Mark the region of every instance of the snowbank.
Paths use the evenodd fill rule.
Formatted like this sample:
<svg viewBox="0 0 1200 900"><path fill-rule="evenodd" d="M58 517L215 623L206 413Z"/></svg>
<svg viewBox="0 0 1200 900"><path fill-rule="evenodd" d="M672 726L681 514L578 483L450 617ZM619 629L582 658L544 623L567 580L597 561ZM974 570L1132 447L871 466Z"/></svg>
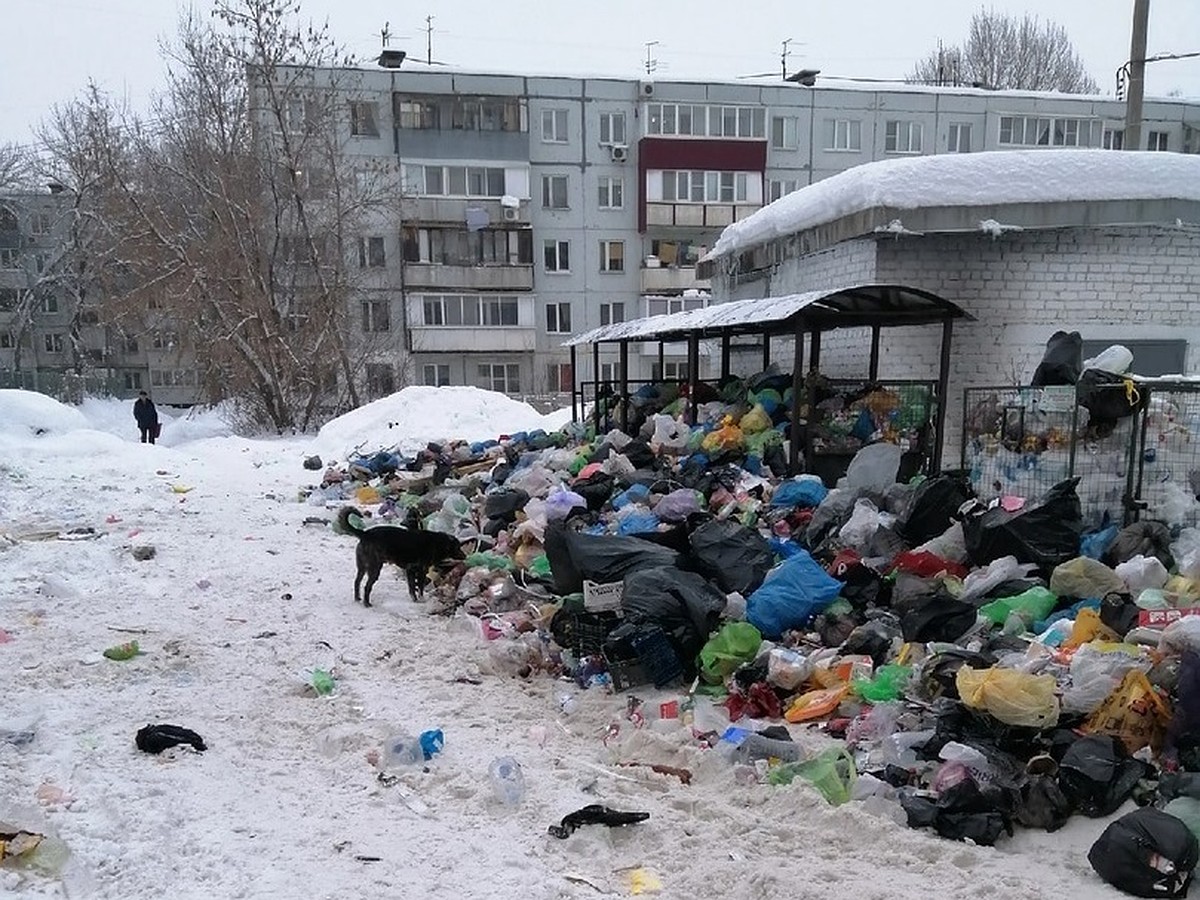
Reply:
<svg viewBox="0 0 1200 900"><path fill-rule="evenodd" d="M63 404L44 394L17 389L1 389L0 394L0 421L6 434L11 435L37 436L49 434L61 434L89 427L88 419L78 410Z"/></svg>

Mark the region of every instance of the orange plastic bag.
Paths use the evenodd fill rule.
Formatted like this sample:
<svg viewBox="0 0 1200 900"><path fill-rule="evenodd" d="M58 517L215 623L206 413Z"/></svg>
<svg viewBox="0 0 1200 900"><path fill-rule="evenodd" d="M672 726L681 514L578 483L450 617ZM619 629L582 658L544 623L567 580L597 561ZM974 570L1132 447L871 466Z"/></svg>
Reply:
<svg viewBox="0 0 1200 900"><path fill-rule="evenodd" d="M1102 623L1098 610L1085 608L1078 613L1070 634L1063 645L1063 649L1074 649L1086 643L1096 640L1111 643L1117 643L1121 642L1121 636Z"/></svg>
<svg viewBox="0 0 1200 900"><path fill-rule="evenodd" d="M1128 672L1117 689L1106 699L1087 721L1082 730L1086 733L1108 734L1120 739L1131 754L1146 746L1156 750L1160 747L1172 715L1170 706L1150 683L1143 672L1135 669Z"/></svg>
<svg viewBox="0 0 1200 900"><path fill-rule="evenodd" d="M812 720L828 715L836 710L849 689L849 685L844 684L839 687L815 690L807 692L797 697L789 707L784 716L788 722L794 723Z"/></svg>

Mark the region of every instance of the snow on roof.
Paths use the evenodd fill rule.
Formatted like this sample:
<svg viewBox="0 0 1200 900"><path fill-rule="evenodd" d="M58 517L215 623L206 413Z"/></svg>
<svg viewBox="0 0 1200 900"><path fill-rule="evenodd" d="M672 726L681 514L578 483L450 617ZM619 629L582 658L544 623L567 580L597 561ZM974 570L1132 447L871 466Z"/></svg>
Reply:
<svg viewBox="0 0 1200 900"><path fill-rule="evenodd" d="M688 332L730 330L776 330L803 309L814 319L824 319L827 323L862 324L859 320L865 315L882 324L903 317L907 324L965 315L957 306L930 293L916 289L892 285L855 285L780 296L740 300L670 314L648 317L600 327L570 338L563 346L631 340L676 339Z"/></svg>
<svg viewBox="0 0 1200 900"><path fill-rule="evenodd" d="M906 209L948 206L994 206L1003 204L1148 199L1179 199L1200 201L1200 156L1163 152L1121 152L1094 150L1035 150L948 154L878 161L854 167L785 196L724 230L706 259L734 254L754 246L875 207Z"/></svg>

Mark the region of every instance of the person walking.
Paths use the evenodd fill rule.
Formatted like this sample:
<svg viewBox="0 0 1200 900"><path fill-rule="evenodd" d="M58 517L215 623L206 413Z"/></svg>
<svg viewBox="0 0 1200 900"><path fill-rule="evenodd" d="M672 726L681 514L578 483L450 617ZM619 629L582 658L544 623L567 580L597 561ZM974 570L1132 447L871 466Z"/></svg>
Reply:
<svg viewBox="0 0 1200 900"><path fill-rule="evenodd" d="M154 444L157 436L159 425L157 411L155 405L144 390L139 392L138 398L135 402L133 412L141 433L141 442Z"/></svg>

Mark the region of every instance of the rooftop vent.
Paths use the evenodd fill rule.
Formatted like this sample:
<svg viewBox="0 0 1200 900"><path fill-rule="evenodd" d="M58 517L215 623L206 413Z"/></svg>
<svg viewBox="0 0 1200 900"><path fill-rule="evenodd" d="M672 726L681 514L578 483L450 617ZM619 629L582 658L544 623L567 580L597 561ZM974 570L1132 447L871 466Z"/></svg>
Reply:
<svg viewBox="0 0 1200 900"><path fill-rule="evenodd" d="M406 52L402 50L389 49L384 48L378 58L378 63L381 67L388 68L399 68L406 57Z"/></svg>

